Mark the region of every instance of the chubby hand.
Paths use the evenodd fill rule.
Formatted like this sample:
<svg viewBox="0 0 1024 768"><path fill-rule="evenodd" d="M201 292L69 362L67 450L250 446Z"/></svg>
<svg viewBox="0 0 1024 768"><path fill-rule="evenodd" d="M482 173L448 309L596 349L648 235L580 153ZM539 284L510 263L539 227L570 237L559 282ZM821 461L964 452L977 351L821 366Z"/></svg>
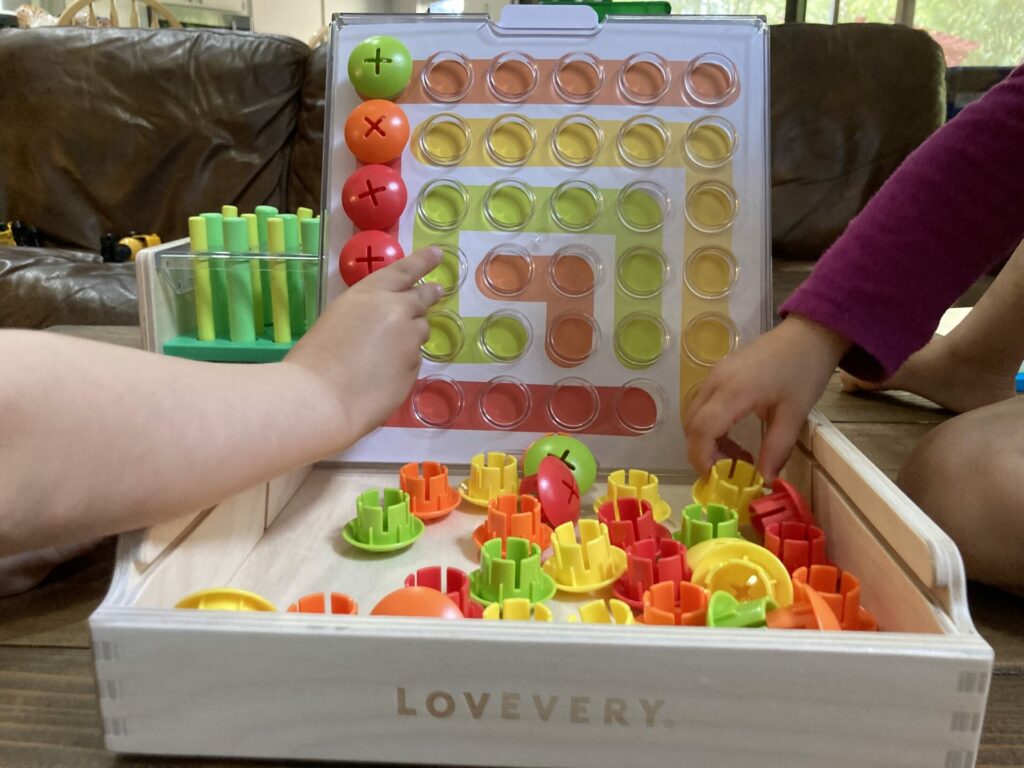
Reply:
<svg viewBox="0 0 1024 768"><path fill-rule="evenodd" d="M443 294L440 285L418 282L441 262L440 249L426 247L362 279L330 304L317 321L285 358L285 363L301 366L325 382L338 400L346 417L349 441L353 442L385 421L403 401L415 383L421 364L420 347L429 337L429 327L425 315Z"/></svg>
<svg viewBox="0 0 1024 768"><path fill-rule="evenodd" d="M757 460L757 468L768 481L774 479L788 458L807 415L819 398L849 343L833 332L816 322L797 315L789 315L780 325L719 363L703 383L688 408L684 421L691 464L698 473L704 474L710 469L718 445L732 427L750 413L756 414L766 425Z"/></svg>

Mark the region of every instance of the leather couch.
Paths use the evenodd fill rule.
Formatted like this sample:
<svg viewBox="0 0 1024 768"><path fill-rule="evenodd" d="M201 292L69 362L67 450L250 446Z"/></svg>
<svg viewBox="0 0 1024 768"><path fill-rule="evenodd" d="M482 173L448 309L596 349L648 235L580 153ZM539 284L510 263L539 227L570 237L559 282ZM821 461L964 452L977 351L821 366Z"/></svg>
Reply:
<svg viewBox="0 0 1024 768"><path fill-rule="evenodd" d="M0 220L18 219L43 231L46 248L0 247L0 326L41 327L57 324L134 324L138 322L133 265L101 263L97 253L104 232L156 232L166 240L184 236L187 216L230 201L247 210L262 202L293 210L301 204L319 209L327 46L312 51L292 38L220 31L49 29L0 31L0 71L5 75L0 94ZM941 49L925 33L899 26L859 25L783 25L771 29L771 187L773 256L778 261L814 262L908 153L941 124L945 114L944 67ZM807 272L803 266L781 270L798 278Z"/></svg>

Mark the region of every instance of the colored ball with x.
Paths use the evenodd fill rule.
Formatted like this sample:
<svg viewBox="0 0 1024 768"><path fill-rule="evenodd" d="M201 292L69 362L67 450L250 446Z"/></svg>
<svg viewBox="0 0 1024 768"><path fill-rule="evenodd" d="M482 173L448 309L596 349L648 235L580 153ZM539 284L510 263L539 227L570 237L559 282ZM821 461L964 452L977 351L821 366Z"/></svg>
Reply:
<svg viewBox="0 0 1024 768"><path fill-rule="evenodd" d="M413 60L407 47L396 38L384 35L369 37L354 47L348 61L348 73L350 81L361 96L371 99L390 99L400 94L410 82L413 68Z"/></svg>
<svg viewBox="0 0 1024 768"><path fill-rule="evenodd" d="M382 165L367 165L358 169L347 179L342 189L342 204L345 211L357 228L364 230L387 230L396 225L407 203L407 189L400 175L389 167Z"/></svg>
<svg viewBox="0 0 1024 768"><path fill-rule="evenodd" d="M397 240L384 232L373 230L367 230L356 234L342 247L339 260L340 273L346 285L351 286L367 276L404 257L404 252Z"/></svg>
<svg viewBox="0 0 1024 768"><path fill-rule="evenodd" d="M567 464L556 456L546 456L539 463L536 473L522 479L519 489L520 493L535 496L540 501L542 518L552 529L567 522L578 522L580 515L581 499L579 487L575 477Z"/></svg>
<svg viewBox="0 0 1024 768"><path fill-rule="evenodd" d="M523 472L525 477L537 473L541 460L549 456L554 456L566 464L576 478L580 493L586 493L594 485L598 467L593 453L580 439L561 433L551 433L537 440L526 450L523 461Z"/></svg>
<svg viewBox="0 0 1024 768"><path fill-rule="evenodd" d="M345 141L349 149L358 160L364 163L390 163L400 157L409 139L410 131L408 120L403 110L392 102L381 99L374 99L361 104L352 111L346 121L344 128Z"/></svg>

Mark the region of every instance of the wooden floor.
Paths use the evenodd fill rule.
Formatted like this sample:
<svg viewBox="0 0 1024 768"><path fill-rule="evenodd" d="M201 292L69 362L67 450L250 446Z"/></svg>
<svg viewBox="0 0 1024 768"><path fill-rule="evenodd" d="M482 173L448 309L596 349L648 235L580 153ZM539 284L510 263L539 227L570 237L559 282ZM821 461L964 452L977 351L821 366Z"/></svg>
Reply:
<svg viewBox="0 0 1024 768"><path fill-rule="evenodd" d="M85 768L104 766L231 766L239 762L115 757L103 749L86 620L105 594L113 566L114 544L109 540L91 553L60 568L42 586L26 594L0 600L0 766L71 766ZM1024 602L987 587L971 586L971 610L979 630L996 651L996 666L978 761L978 766L1024 766ZM853 397L841 393L834 379L818 406L864 453L893 478L902 461L919 438L948 415L910 396ZM102 333L94 329L78 334L138 346L138 329L117 329Z"/></svg>

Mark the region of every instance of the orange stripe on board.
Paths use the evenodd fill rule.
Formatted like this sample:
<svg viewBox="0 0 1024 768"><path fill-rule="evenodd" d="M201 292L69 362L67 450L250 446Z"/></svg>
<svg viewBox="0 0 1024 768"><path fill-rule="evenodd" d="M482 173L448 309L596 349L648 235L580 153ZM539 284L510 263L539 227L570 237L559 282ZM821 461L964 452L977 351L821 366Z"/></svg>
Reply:
<svg viewBox="0 0 1024 768"><path fill-rule="evenodd" d="M518 103L535 104L573 104L561 97L556 90L553 76L557 61L550 59L535 59L539 75L536 89L524 102L506 102L496 97L487 85L488 72L493 60L485 59L467 60L472 71L472 81L466 94L450 107L457 109L457 103L506 103L514 111ZM584 110L588 104L627 105L634 103L621 94L618 83L623 60L604 60L602 64L604 76L600 89L592 100L577 106ZM682 81L689 61L668 61L670 80L667 92L657 102L645 106L680 106L703 107L686 96ZM456 61L448 60L431 69L431 81L438 91L453 94L465 89L465 70ZM415 61L411 83L396 101L400 103L433 103L446 107L446 102L435 99L424 88L422 77L424 61ZM631 66L629 80L638 91L656 92L664 79L655 66L642 62ZM695 70L694 83L703 93L713 93L724 86L724 69L705 64ZM591 67L575 63L563 69L562 82L573 90L586 88L594 73ZM509 63L500 68L498 78L511 85L526 75L527 67L520 63ZM740 87L738 82L734 91L720 106L731 104L738 98Z"/></svg>
<svg viewBox="0 0 1024 768"><path fill-rule="evenodd" d="M545 351L551 363L563 368L576 367L560 361L552 344L569 359L581 361L592 352L590 331L581 323L564 320L554 332L550 341L548 337L555 319L567 312L574 312L593 318L593 293L578 297L569 297L556 290L549 277L552 256L533 256L533 278L523 290L526 279L524 268L516 255L501 256L496 257L487 267L489 273L486 278L506 294L501 294L491 289L485 280L485 263L481 263L476 272L476 285L482 295L492 299L511 303L520 302L542 303L546 307L544 337ZM571 286L573 291L582 291L593 286L594 276L589 266L580 257L567 257L558 266L558 279ZM516 296L507 294L522 290Z"/></svg>

